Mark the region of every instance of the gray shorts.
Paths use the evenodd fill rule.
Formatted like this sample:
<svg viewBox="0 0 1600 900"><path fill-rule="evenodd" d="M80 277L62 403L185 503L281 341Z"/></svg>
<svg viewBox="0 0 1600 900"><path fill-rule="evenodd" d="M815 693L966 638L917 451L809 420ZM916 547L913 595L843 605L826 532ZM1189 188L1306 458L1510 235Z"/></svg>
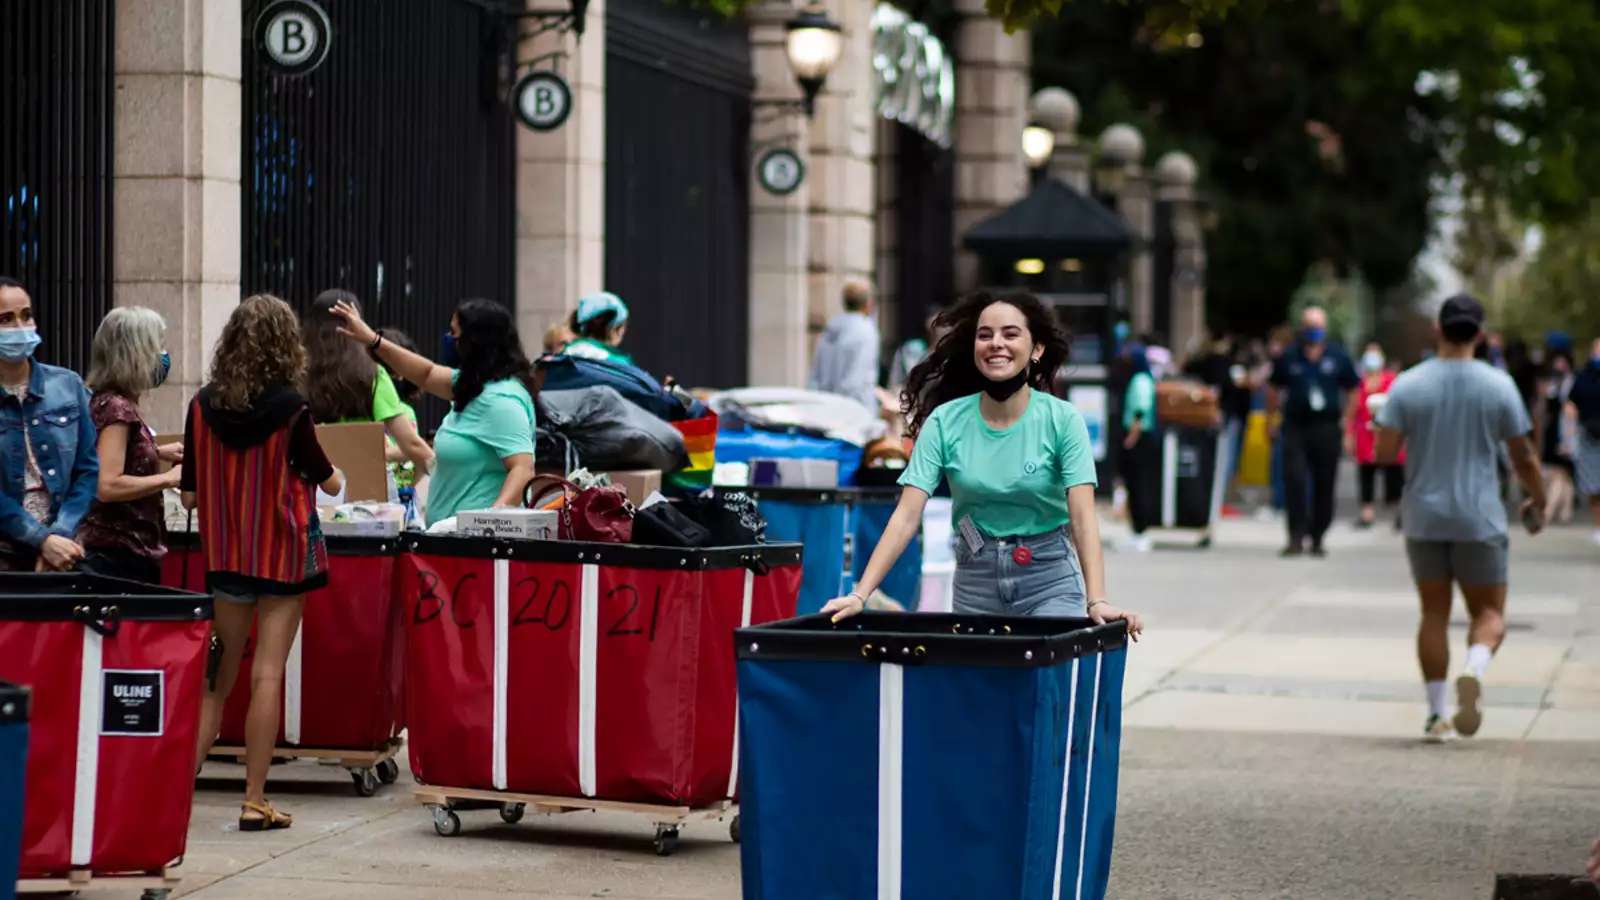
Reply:
<svg viewBox="0 0 1600 900"><path fill-rule="evenodd" d="M1508 580L1508 538L1503 535L1483 541L1446 541L1407 539L1406 547L1414 581L1452 581L1469 586L1484 586L1505 585Z"/></svg>
<svg viewBox="0 0 1600 900"><path fill-rule="evenodd" d="M985 537L982 549L972 552L958 531L955 539L957 564L953 582L953 610L958 613L1032 616L1081 617L1085 615L1085 589L1078 562L1063 528L1039 535L1004 538ZM1027 549L1025 565L1017 560L1019 546Z"/></svg>
<svg viewBox="0 0 1600 900"><path fill-rule="evenodd" d="M242 592L226 592L218 590L212 592L215 600L238 605L250 606L258 604L260 594Z"/></svg>

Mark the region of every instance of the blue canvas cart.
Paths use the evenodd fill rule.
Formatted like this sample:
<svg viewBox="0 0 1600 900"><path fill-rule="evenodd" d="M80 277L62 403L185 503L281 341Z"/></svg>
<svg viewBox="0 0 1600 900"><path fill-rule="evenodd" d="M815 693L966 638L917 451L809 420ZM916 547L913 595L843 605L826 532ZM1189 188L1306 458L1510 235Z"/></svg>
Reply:
<svg viewBox="0 0 1600 900"><path fill-rule="evenodd" d="M834 626L820 615L738 630L737 643L741 729L742 878L745 900L1004 898L1099 900L1106 892L1114 833L1126 632L1123 622L1094 627L1088 620L865 613Z"/></svg>

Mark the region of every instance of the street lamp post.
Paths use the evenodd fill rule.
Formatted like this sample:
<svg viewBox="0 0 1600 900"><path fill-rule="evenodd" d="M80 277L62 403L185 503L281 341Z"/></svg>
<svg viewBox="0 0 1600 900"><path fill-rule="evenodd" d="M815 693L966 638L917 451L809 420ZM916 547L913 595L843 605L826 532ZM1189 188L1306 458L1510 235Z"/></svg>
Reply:
<svg viewBox="0 0 1600 900"><path fill-rule="evenodd" d="M814 114L815 100L832 68L837 62L842 51L842 28L819 6L813 5L805 8L786 24L786 54L791 68L803 92L801 107L809 119Z"/></svg>
<svg viewBox="0 0 1600 900"><path fill-rule="evenodd" d="M1030 122L1023 130L1021 135L1022 151L1028 166L1031 170L1038 170L1049 162L1054 151L1056 141L1054 132L1048 127L1037 122Z"/></svg>

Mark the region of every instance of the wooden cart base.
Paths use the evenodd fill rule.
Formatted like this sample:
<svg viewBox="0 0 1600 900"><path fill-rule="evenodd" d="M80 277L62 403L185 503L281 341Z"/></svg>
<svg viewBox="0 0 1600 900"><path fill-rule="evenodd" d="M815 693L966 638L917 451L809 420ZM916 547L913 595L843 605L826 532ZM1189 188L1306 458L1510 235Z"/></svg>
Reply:
<svg viewBox="0 0 1600 900"><path fill-rule="evenodd" d="M180 877L167 868L157 872L94 876L87 869L74 869L65 878L37 879L22 879L17 882L16 889L17 894L50 893L67 893L85 890L96 884L131 890L143 889L142 900L165 900L179 883Z"/></svg>
<svg viewBox="0 0 1600 900"><path fill-rule="evenodd" d="M417 801L431 810L436 832L442 836L455 836L462 830L458 811L497 809L502 820L508 824L518 823L529 809L539 815L554 815L582 811L609 811L644 816L655 825L654 849L658 856L671 855L678 846L680 825L685 822L730 819L729 836L736 844L740 839L739 817L736 805L726 800L701 808L506 792L480 789L430 786L415 789L414 796Z"/></svg>
<svg viewBox="0 0 1600 900"><path fill-rule="evenodd" d="M349 770L357 795L364 797L374 796L380 784L387 785L396 783L399 773L399 766L395 759L401 745L400 738L392 738L385 747L375 750L360 750L288 746L279 745L274 752L274 760L313 759L329 765L336 765ZM243 747L218 745L211 749L210 756L230 758L243 762L245 754Z"/></svg>

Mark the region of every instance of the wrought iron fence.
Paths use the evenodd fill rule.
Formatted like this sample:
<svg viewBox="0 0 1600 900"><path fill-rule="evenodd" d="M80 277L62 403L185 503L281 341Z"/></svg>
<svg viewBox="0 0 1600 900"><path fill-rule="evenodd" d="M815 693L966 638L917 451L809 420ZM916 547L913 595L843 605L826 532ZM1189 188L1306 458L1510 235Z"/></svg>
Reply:
<svg viewBox="0 0 1600 900"><path fill-rule="evenodd" d="M456 303L476 295L515 305L515 144L512 114L502 92L515 24L506 14L521 5L457 0L321 0L333 27L329 51L321 66L302 77L280 74L251 43L252 25L266 0L244 0L243 286L245 293L273 292L303 310L321 290L338 287L357 293L372 324L404 329L431 355ZM444 406L434 402L419 413L435 424Z"/></svg>
<svg viewBox="0 0 1600 900"><path fill-rule="evenodd" d="M81 371L86 367L93 330L110 306L112 271L112 211L113 3L102 0L6 0L0 3L0 271L27 284L44 339L38 358Z"/></svg>

